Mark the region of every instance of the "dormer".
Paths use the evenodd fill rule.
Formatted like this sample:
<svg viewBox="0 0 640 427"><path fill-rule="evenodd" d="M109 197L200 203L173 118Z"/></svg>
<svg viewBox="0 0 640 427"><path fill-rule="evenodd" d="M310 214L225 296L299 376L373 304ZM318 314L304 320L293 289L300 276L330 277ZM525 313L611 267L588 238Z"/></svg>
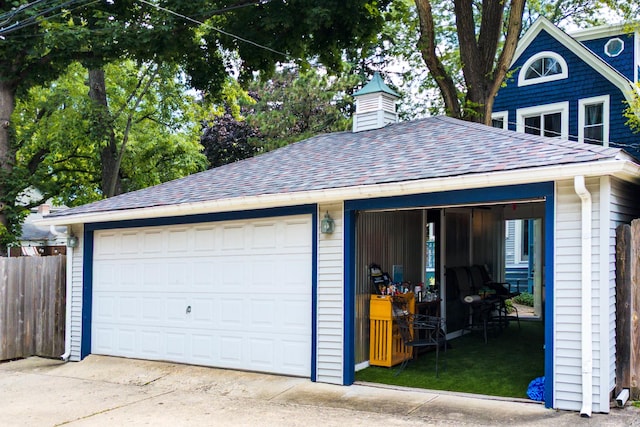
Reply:
<svg viewBox="0 0 640 427"><path fill-rule="evenodd" d="M375 72L371 80L361 89L353 95L356 101L356 110L353 119L353 132L356 132L382 128L388 124L397 122L398 118L396 110L396 102L400 97L398 94L387 86L378 72Z"/></svg>

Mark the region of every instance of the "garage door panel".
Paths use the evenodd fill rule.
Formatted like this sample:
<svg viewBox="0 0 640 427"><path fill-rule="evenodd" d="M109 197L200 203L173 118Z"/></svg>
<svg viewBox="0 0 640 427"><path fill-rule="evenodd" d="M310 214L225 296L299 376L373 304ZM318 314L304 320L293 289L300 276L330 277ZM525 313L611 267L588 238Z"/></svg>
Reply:
<svg viewBox="0 0 640 427"><path fill-rule="evenodd" d="M163 239L163 233L158 230L148 231L142 233L142 255L151 255L160 254L165 252L165 247Z"/></svg>
<svg viewBox="0 0 640 427"><path fill-rule="evenodd" d="M150 358L156 359L160 357L163 352L162 347L163 342L162 335L159 331L151 330L145 330L140 333L139 340L135 340L140 344L140 353Z"/></svg>
<svg viewBox="0 0 640 427"><path fill-rule="evenodd" d="M222 334L219 339L220 345L220 361L230 363L230 367L239 367L242 360L242 355L243 341L244 337L235 335L226 335Z"/></svg>
<svg viewBox="0 0 640 427"><path fill-rule="evenodd" d="M141 312L141 317L143 322L156 323L156 324L163 320L164 313L166 313L166 310L163 299L156 297L150 297L146 296L145 298L141 298L140 302Z"/></svg>
<svg viewBox="0 0 640 427"><path fill-rule="evenodd" d="M151 227L136 229L97 231L94 238L94 257L92 347L94 353L172 361L230 368L309 376L311 347L311 252L312 232L310 215L293 217L235 221L184 226Z"/></svg>
<svg viewBox="0 0 640 427"><path fill-rule="evenodd" d="M165 353L169 359L178 360L178 361L187 359L187 355L186 350L188 347L187 337L184 333L180 331L181 332L165 332Z"/></svg>
<svg viewBox="0 0 640 427"><path fill-rule="evenodd" d="M117 348L121 355L126 356L130 356L136 353L136 342L138 342L136 329L120 328L115 336L114 336Z"/></svg>

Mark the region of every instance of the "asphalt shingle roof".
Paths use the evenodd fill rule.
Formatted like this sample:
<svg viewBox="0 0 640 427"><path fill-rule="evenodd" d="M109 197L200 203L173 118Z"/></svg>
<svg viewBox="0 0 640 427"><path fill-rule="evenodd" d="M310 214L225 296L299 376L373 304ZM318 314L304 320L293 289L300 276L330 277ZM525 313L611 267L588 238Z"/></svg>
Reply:
<svg viewBox="0 0 640 427"><path fill-rule="evenodd" d="M387 183L559 165L615 159L622 150L581 143L541 137L494 128L440 116L405 122L395 123L380 129L355 133L343 132L319 135L261 155L144 189L63 211L50 216L60 216L201 202L223 199Z"/></svg>

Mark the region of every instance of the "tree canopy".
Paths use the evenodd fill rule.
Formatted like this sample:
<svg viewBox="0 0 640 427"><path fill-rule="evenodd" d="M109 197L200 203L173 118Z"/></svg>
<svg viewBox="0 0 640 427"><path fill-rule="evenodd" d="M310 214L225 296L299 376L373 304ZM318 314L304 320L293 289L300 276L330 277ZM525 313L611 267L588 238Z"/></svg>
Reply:
<svg viewBox="0 0 640 427"><path fill-rule="evenodd" d="M382 11L391 0L328 0L321 2L310 0L210 0L196 2L189 0L139 0L105 1L74 0L36 1L19 0L0 3L0 187L0 200L6 207L0 214L1 241L6 242L13 227L8 221L20 207L15 206L15 196L21 189L17 188L22 181L15 176L15 125L12 120L17 96L27 93L32 87L53 81L73 62L78 61L89 70L89 93L94 111L92 133L101 147L102 179L102 196L115 194L119 185L120 165L127 160L119 155L123 147L112 134L113 112L109 107L106 89L107 77L103 68L111 62L128 58L142 63L179 67L190 87L202 90L204 95L211 99L219 98L227 75L237 73L246 80L255 69L273 73L276 63L284 61L303 63L313 57L333 68L340 67L341 50L374 38L382 23Z"/></svg>

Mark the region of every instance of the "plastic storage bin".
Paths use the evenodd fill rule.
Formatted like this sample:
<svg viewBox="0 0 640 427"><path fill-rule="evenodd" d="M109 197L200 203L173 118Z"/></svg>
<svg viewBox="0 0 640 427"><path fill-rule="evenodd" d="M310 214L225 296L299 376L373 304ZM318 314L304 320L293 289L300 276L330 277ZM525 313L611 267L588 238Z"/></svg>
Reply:
<svg viewBox="0 0 640 427"><path fill-rule="evenodd" d="M389 367L396 365L412 357L412 349L405 346L400 335L396 324L393 319L393 311L392 298L404 298L411 313L415 313L415 301L413 292L392 297L384 295L372 295L370 302L370 356L369 361L370 365Z"/></svg>

